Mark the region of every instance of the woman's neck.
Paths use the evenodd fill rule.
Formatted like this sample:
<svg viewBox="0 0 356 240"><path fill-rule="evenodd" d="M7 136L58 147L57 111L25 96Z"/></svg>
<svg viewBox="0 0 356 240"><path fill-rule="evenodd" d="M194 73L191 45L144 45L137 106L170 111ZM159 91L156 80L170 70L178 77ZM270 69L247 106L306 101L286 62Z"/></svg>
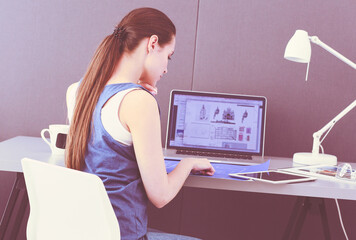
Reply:
<svg viewBox="0 0 356 240"><path fill-rule="evenodd" d="M145 49L145 45L143 41L142 41L136 49L131 53L130 54L126 53L123 54L120 60L115 68L114 72L109 80L108 79L107 85L110 84L121 83L125 83L129 82L137 84L141 76L143 69L145 59L147 55L144 49Z"/></svg>

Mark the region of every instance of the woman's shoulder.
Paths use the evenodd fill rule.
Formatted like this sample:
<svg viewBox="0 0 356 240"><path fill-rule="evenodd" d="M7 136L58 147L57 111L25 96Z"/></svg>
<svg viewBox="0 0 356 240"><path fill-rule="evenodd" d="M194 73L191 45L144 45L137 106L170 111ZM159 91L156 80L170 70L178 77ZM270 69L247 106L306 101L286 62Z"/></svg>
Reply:
<svg viewBox="0 0 356 240"><path fill-rule="evenodd" d="M146 90L140 88L129 92L125 97L122 102L122 106L125 106L126 109L131 109L129 110L135 109L137 113L142 113L148 111L153 111L153 110L158 108L158 104L156 100L153 96L153 95L146 91Z"/></svg>
<svg viewBox="0 0 356 240"><path fill-rule="evenodd" d="M74 82L76 83L72 83L67 89L67 95L72 95L74 92L75 94L79 86L79 82Z"/></svg>
<svg viewBox="0 0 356 240"><path fill-rule="evenodd" d="M80 81L76 82L75 82L69 85L68 89L77 88L79 85Z"/></svg>
<svg viewBox="0 0 356 240"><path fill-rule="evenodd" d="M125 98L130 101L137 102L149 102L156 103L156 100L153 95L146 90L145 90L141 88L136 88L128 93Z"/></svg>
<svg viewBox="0 0 356 240"><path fill-rule="evenodd" d="M70 103L74 103L75 101L77 90L79 86L79 82L76 82L72 84L67 88L66 94L66 98L67 104Z"/></svg>
<svg viewBox="0 0 356 240"><path fill-rule="evenodd" d="M71 120L73 115L76 98L76 95L79 84L79 82L78 82L71 84L67 89L66 96L67 112L67 116L70 122Z"/></svg>

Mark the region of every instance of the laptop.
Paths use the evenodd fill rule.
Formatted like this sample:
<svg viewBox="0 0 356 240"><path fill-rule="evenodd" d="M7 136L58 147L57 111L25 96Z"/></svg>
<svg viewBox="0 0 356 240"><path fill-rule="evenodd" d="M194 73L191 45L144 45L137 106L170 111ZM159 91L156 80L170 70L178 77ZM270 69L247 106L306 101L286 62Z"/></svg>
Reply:
<svg viewBox="0 0 356 240"><path fill-rule="evenodd" d="M235 94L205 92L182 90L172 90L170 94L170 100L165 148L164 151L165 159L177 160L187 157L206 157L212 162L221 162L252 165L263 162L267 101L266 97Z"/></svg>

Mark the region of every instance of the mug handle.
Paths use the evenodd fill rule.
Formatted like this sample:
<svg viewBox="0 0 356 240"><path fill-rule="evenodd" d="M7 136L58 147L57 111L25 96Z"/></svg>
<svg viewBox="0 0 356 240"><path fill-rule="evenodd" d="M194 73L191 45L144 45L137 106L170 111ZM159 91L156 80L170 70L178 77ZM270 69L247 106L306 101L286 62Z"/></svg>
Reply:
<svg viewBox="0 0 356 240"><path fill-rule="evenodd" d="M50 133L49 129L43 129L41 132L41 136L44 141L51 147L51 144L44 135L46 131L47 132L48 131Z"/></svg>

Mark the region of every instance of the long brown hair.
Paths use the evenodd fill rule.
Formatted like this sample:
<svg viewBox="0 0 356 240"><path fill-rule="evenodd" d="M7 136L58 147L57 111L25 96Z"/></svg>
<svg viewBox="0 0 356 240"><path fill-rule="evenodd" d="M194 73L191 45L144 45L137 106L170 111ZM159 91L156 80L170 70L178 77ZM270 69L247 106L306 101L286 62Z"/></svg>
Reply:
<svg viewBox="0 0 356 240"><path fill-rule="evenodd" d="M175 26L169 18L159 10L151 8L140 8L132 11L126 15L116 27L113 34L106 36L97 49L92 59L81 83L78 89L73 117L71 121L69 133L66 146L66 166L73 169L82 170L87 149L87 145L91 134L92 120L92 116L98 100L107 82L113 74L115 68L124 52L130 53L136 48L143 39L157 34L159 40L158 45L163 46L171 41L176 32Z"/></svg>

